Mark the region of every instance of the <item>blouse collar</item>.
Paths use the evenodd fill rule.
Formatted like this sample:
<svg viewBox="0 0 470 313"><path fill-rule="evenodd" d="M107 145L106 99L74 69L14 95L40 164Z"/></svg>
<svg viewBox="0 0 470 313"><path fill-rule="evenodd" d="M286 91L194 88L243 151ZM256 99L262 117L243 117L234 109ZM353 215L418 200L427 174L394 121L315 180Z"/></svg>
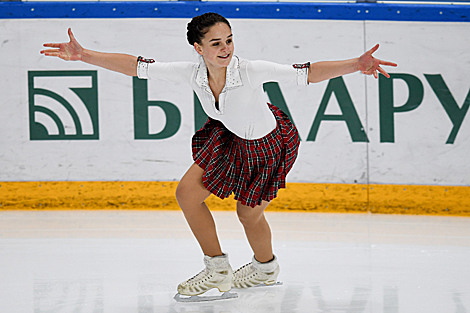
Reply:
<svg viewBox="0 0 470 313"><path fill-rule="evenodd" d="M243 83L241 79L241 75L239 69L239 58L234 55L231 61L227 67L226 76L225 89L230 89L238 87L243 86ZM210 89L208 77L207 72L207 67L202 57L200 57L200 61L197 70L196 77L195 81L199 87L204 88L209 91Z"/></svg>

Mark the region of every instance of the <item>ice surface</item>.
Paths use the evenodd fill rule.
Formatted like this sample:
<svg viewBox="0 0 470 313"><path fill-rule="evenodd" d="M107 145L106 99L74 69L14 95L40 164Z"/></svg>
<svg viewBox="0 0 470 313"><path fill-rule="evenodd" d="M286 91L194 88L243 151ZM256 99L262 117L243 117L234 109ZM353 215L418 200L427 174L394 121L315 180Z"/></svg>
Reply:
<svg viewBox="0 0 470 313"><path fill-rule="evenodd" d="M202 254L187 225L181 212L175 211L0 211L0 313L45 312L137 312L141 313L208 312L215 313L236 312L247 313L304 312L441 313L454 312L459 313L470 312L470 218L458 217L346 214L289 213L266 212L273 232L274 250L280 261L282 286L264 287L236 291L240 296L236 299L198 303L177 303L174 299L177 284L199 272L203 267ZM235 212L216 212L214 214L224 252L229 253L232 267L237 268L251 260L252 254Z"/></svg>

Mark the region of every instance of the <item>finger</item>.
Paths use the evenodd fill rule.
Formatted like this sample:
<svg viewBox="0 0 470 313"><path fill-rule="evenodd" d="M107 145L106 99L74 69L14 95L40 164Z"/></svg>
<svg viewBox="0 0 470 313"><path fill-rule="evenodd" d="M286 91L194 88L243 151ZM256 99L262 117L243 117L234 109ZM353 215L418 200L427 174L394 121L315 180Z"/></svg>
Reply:
<svg viewBox="0 0 470 313"><path fill-rule="evenodd" d="M50 52L44 52L44 55L47 56L60 57L61 55L62 54L58 52L54 52L52 51Z"/></svg>
<svg viewBox="0 0 470 313"><path fill-rule="evenodd" d="M59 52L58 50L54 49L46 49L48 50L44 50L40 51L41 54L52 53Z"/></svg>
<svg viewBox="0 0 470 313"><path fill-rule="evenodd" d="M390 78L390 75L384 70L379 66L378 69L378 71L384 75L385 77Z"/></svg>
<svg viewBox="0 0 470 313"><path fill-rule="evenodd" d="M381 65L385 65L390 66L397 67L397 64L392 62L387 61L379 60L379 62Z"/></svg>
<svg viewBox="0 0 470 313"><path fill-rule="evenodd" d="M379 44L376 44L373 48L368 51L367 54L371 55L378 50L379 46Z"/></svg>
<svg viewBox="0 0 470 313"><path fill-rule="evenodd" d="M60 44L58 43L46 43L42 45L45 47L47 47L60 48Z"/></svg>
<svg viewBox="0 0 470 313"><path fill-rule="evenodd" d="M71 41L76 41L76 40L72 32L71 28L68 29L68 33L70 40Z"/></svg>

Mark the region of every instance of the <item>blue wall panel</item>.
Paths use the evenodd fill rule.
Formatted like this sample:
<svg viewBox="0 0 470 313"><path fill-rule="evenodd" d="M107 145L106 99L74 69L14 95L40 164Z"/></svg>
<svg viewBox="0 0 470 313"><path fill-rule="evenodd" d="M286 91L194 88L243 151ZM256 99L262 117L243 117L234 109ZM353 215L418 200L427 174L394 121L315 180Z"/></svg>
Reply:
<svg viewBox="0 0 470 313"><path fill-rule="evenodd" d="M365 3L320 3L240 2L219 2L177 1L175 2L0 2L0 18L8 19L31 18L29 19L48 18L189 18L207 12L217 12L229 18L280 19L367 20L406 21L470 22L470 5L416 4L403 4L399 3L389 4Z"/></svg>

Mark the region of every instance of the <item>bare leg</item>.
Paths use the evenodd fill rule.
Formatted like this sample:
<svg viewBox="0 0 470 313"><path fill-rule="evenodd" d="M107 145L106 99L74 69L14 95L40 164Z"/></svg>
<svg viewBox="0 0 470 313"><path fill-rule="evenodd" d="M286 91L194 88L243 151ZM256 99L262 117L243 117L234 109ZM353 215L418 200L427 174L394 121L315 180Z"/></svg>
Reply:
<svg viewBox="0 0 470 313"><path fill-rule="evenodd" d="M255 255L256 260L260 262L267 262L273 259L271 231L268 223L264 215L264 211L270 202L263 201L261 205L252 208L237 202L237 213L240 221L244 227L246 236Z"/></svg>
<svg viewBox="0 0 470 313"><path fill-rule="evenodd" d="M211 213L204 201L212 194L203 186L202 177L204 171L201 167L194 163L185 174L178 185L176 192L176 198L194 235L199 243L204 254L211 257L222 255L220 244L217 236L215 223Z"/></svg>

